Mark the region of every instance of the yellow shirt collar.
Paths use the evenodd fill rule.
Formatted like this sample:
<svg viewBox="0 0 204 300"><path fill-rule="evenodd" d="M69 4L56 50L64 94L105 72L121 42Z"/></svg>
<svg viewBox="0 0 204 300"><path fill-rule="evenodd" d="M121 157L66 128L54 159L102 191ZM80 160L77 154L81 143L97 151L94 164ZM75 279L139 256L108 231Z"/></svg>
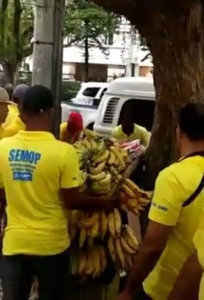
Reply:
<svg viewBox="0 0 204 300"><path fill-rule="evenodd" d="M53 134L48 132L42 131L26 131L20 130L15 137L20 139L27 140L55 140L55 138Z"/></svg>

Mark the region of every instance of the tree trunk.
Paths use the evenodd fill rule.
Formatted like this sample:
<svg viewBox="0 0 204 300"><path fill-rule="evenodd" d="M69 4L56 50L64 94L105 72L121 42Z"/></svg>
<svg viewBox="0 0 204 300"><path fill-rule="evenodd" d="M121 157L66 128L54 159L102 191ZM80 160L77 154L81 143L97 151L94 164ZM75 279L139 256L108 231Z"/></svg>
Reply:
<svg viewBox="0 0 204 300"><path fill-rule="evenodd" d="M16 68L10 63L6 61L4 61L3 63L2 61L3 73L4 71L5 84L14 84L15 78Z"/></svg>
<svg viewBox="0 0 204 300"><path fill-rule="evenodd" d="M88 82L89 80L89 45L88 30L88 20L85 20L85 31L86 29L85 43L84 48L85 46L85 54L84 52L85 63L84 68L85 66L85 82Z"/></svg>

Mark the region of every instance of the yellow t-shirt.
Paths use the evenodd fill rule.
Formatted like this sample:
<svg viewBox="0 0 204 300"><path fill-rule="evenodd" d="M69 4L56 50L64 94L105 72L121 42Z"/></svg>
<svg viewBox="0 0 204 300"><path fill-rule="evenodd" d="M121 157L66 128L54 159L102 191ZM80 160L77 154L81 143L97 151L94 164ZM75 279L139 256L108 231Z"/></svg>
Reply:
<svg viewBox="0 0 204 300"><path fill-rule="evenodd" d="M173 286L181 268L188 256L192 254L194 250L193 237L198 225L201 214L204 201L204 192L201 192L195 200L190 204L182 208L183 203L195 192L199 185L203 176L204 170L204 158L199 156L195 156L187 158L180 162L176 163L165 169L160 173L156 182L154 194L149 214L149 219L160 224L174 227L171 233L166 246L160 258L155 267L143 284L145 292L153 299L158 300L166 300Z"/></svg>
<svg viewBox="0 0 204 300"><path fill-rule="evenodd" d="M3 129L6 129L16 118L17 117L19 116L19 112L18 105L14 103L10 104L8 106L8 113L5 121L3 125L2 124Z"/></svg>
<svg viewBox="0 0 204 300"><path fill-rule="evenodd" d="M148 146L151 135L144 127L134 124L134 131L131 135L127 136L122 130L122 126L120 125L116 127L112 130L112 137L117 140L119 141L128 142L135 140L140 140L140 142L143 146L147 147Z"/></svg>
<svg viewBox="0 0 204 300"><path fill-rule="evenodd" d="M38 255L52 255L60 253L70 246L67 224L68 224L67 214L59 195L60 188L71 188L78 187L79 183L79 168L77 155L73 146L59 141L50 133L46 132L33 132L19 131L17 135L4 139L0 140L0 168L1 182L5 188L7 203L7 209L8 223L5 230L5 235L3 241L3 255L23 254Z"/></svg>
<svg viewBox="0 0 204 300"><path fill-rule="evenodd" d="M19 116L15 116L15 117L11 123L3 129L1 137L3 138L8 137L14 136L16 134L21 130L25 130L25 125L22 121Z"/></svg>
<svg viewBox="0 0 204 300"><path fill-rule="evenodd" d="M199 225L197 230L194 236L194 244L197 251L198 259L200 264L204 271L204 210L203 208L202 212ZM199 300L203 300L204 298L204 272L200 283Z"/></svg>

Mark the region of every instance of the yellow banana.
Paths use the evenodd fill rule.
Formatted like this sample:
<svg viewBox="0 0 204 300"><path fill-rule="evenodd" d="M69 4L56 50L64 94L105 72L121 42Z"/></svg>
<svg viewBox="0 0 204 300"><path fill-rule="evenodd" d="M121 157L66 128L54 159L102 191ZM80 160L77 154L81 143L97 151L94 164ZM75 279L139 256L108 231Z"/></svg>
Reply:
<svg viewBox="0 0 204 300"><path fill-rule="evenodd" d="M91 187L92 191L93 191L97 194L108 194L106 193L110 192L111 188L111 184L107 184L105 187L105 185L103 186L99 185L99 182L93 182L91 185Z"/></svg>
<svg viewBox="0 0 204 300"><path fill-rule="evenodd" d="M116 255L117 257L122 270L124 270L126 266L125 258L122 247L121 246L120 241L119 239L115 239L114 241L115 243L115 247Z"/></svg>
<svg viewBox="0 0 204 300"><path fill-rule="evenodd" d="M100 254L97 247L93 247L92 254L93 259L94 269L92 276L94 278L100 275L101 271L101 267Z"/></svg>
<svg viewBox="0 0 204 300"><path fill-rule="evenodd" d="M92 250L91 252L89 248L87 255L87 261L86 265L85 272L86 275L90 275L92 274L94 270L94 266L93 261Z"/></svg>
<svg viewBox="0 0 204 300"><path fill-rule="evenodd" d="M124 164L123 156L121 154L117 148L113 146L111 146L110 149L110 151L114 153L118 161L122 164Z"/></svg>
<svg viewBox="0 0 204 300"><path fill-rule="evenodd" d="M102 172L96 175L93 175L89 174L88 178L93 181L97 181L97 182L102 180L106 178L107 175L106 172Z"/></svg>
<svg viewBox="0 0 204 300"><path fill-rule="evenodd" d="M131 248L136 251L138 250L139 244L136 237L134 233L130 227L130 226L126 224L124 228L125 228L124 235L123 235L126 241Z"/></svg>
<svg viewBox="0 0 204 300"><path fill-rule="evenodd" d="M77 230L76 227L72 226L70 226L69 229L69 233L70 241L73 241L77 234Z"/></svg>
<svg viewBox="0 0 204 300"><path fill-rule="evenodd" d="M106 165L106 161L103 161L105 162L100 162L102 163L98 164L98 166L94 168L95 167L90 166L89 169L91 174L94 175L100 174L104 169Z"/></svg>
<svg viewBox="0 0 204 300"><path fill-rule="evenodd" d="M89 141L91 145L91 150L94 151L94 150L97 151L98 146L97 142L93 139L90 139Z"/></svg>
<svg viewBox="0 0 204 300"><path fill-rule="evenodd" d="M109 150L106 150L104 153L94 160L94 163L97 164L98 164L104 161L107 161L108 157L109 159L110 154Z"/></svg>
<svg viewBox="0 0 204 300"><path fill-rule="evenodd" d="M86 229L81 229L79 233L79 247L82 248L85 242L86 238Z"/></svg>
<svg viewBox="0 0 204 300"><path fill-rule="evenodd" d="M138 207L138 203L136 199L132 198L131 198L127 200L127 206L129 209L130 210L134 209Z"/></svg>
<svg viewBox="0 0 204 300"><path fill-rule="evenodd" d="M99 236L99 221L98 221L91 227L90 232L90 236L91 238L95 238Z"/></svg>
<svg viewBox="0 0 204 300"><path fill-rule="evenodd" d="M109 213L108 216L108 228L110 233L113 237L117 237L117 234L115 228L114 215L113 213Z"/></svg>
<svg viewBox="0 0 204 300"><path fill-rule="evenodd" d="M131 190L136 191L140 191L140 188L131 180L129 178L125 178L124 182Z"/></svg>
<svg viewBox="0 0 204 300"><path fill-rule="evenodd" d="M86 254L83 250L80 256L78 271L79 274L83 274L84 271L86 267L87 257L86 259Z"/></svg>
<svg viewBox="0 0 204 300"><path fill-rule="evenodd" d="M99 137L99 136L96 131L93 131L89 129L85 128L83 131L84 135L88 138L95 138Z"/></svg>
<svg viewBox="0 0 204 300"><path fill-rule="evenodd" d="M143 207L143 204L145 206L149 204L150 202L150 200L140 197L138 199L139 205L140 203Z"/></svg>
<svg viewBox="0 0 204 300"><path fill-rule="evenodd" d="M101 246L99 246L98 248L98 252L100 257L101 273L102 272L104 271L107 264L107 260L105 251L103 247Z"/></svg>
<svg viewBox="0 0 204 300"><path fill-rule="evenodd" d="M113 262L116 262L116 255L115 251L114 240L112 236L110 236L108 240L108 248L111 259L112 257Z"/></svg>
<svg viewBox="0 0 204 300"><path fill-rule="evenodd" d="M92 148L92 146L90 142L86 137L83 141L84 146L90 151Z"/></svg>
<svg viewBox="0 0 204 300"><path fill-rule="evenodd" d="M89 218L81 219L82 220L78 221L77 226L80 228L86 229L91 227L97 222L99 218L99 214L98 212L94 212Z"/></svg>
<svg viewBox="0 0 204 300"><path fill-rule="evenodd" d="M100 235L102 240L104 239L107 232L108 226L108 220L104 211L103 210L100 214Z"/></svg>
<svg viewBox="0 0 204 300"><path fill-rule="evenodd" d="M124 203L120 205L120 207L123 211L128 212L129 210L126 204Z"/></svg>
<svg viewBox="0 0 204 300"><path fill-rule="evenodd" d="M131 198L135 198L135 194L127 185L123 183L121 187L124 192Z"/></svg>
<svg viewBox="0 0 204 300"><path fill-rule="evenodd" d="M109 165L113 165L116 160L116 157L114 153L112 152L110 152L110 156L107 162Z"/></svg>
<svg viewBox="0 0 204 300"><path fill-rule="evenodd" d="M92 247L94 243L94 240L92 238L88 238L87 243L89 247Z"/></svg>
<svg viewBox="0 0 204 300"><path fill-rule="evenodd" d="M98 186L106 186L112 183L111 182L112 177L110 173L107 173L105 178L102 179L96 182L100 185Z"/></svg>
<svg viewBox="0 0 204 300"><path fill-rule="evenodd" d="M116 236L119 237L121 233L121 229L122 223L120 214L118 210L119 209L114 209L113 213L114 215L114 224Z"/></svg>
<svg viewBox="0 0 204 300"><path fill-rule="evenodd" d="M131 209L131 212L138 216L140 215L138 208L135 208Z"/></svg>
<svg viewBox="0 0 204 300"><path fill-rule="evenodd" d="M122 247L128 254L132 255L136 254L136 251L129 246L129 245L123 236L120 237L120 242Z"/></svg>

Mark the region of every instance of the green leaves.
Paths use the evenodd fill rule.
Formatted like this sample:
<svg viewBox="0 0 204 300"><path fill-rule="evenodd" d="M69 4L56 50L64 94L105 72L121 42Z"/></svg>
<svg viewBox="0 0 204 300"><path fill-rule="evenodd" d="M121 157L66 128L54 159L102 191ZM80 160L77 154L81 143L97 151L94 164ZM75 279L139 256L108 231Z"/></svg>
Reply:
<svg viewBox="0 0 204 300"><path fill-rule="evenodd" d="M8 62L15 68L23 59L27 55L31 54L31 41L33 30L33 13L32 8L31 1L11 0L2 0L2 7L0 15L0 24L1 22L0 31L0 62Z"/></svg>
<svg viewBox="0 0 204 300"><path fill-rule="evenodd" d="M70 3L70 2L66 5L65 14L65 34L69 39L68 47L69 45L81 42L83 44L85 39L88 38L89 40L96 41L96 45L100 39L101 43L102 44L109 41L109 36L113 36L114 33L117 29L119 22L118 16L114 15L113 13L109 13L100 7L91 2L87 0L77 0Z"/></svg>

